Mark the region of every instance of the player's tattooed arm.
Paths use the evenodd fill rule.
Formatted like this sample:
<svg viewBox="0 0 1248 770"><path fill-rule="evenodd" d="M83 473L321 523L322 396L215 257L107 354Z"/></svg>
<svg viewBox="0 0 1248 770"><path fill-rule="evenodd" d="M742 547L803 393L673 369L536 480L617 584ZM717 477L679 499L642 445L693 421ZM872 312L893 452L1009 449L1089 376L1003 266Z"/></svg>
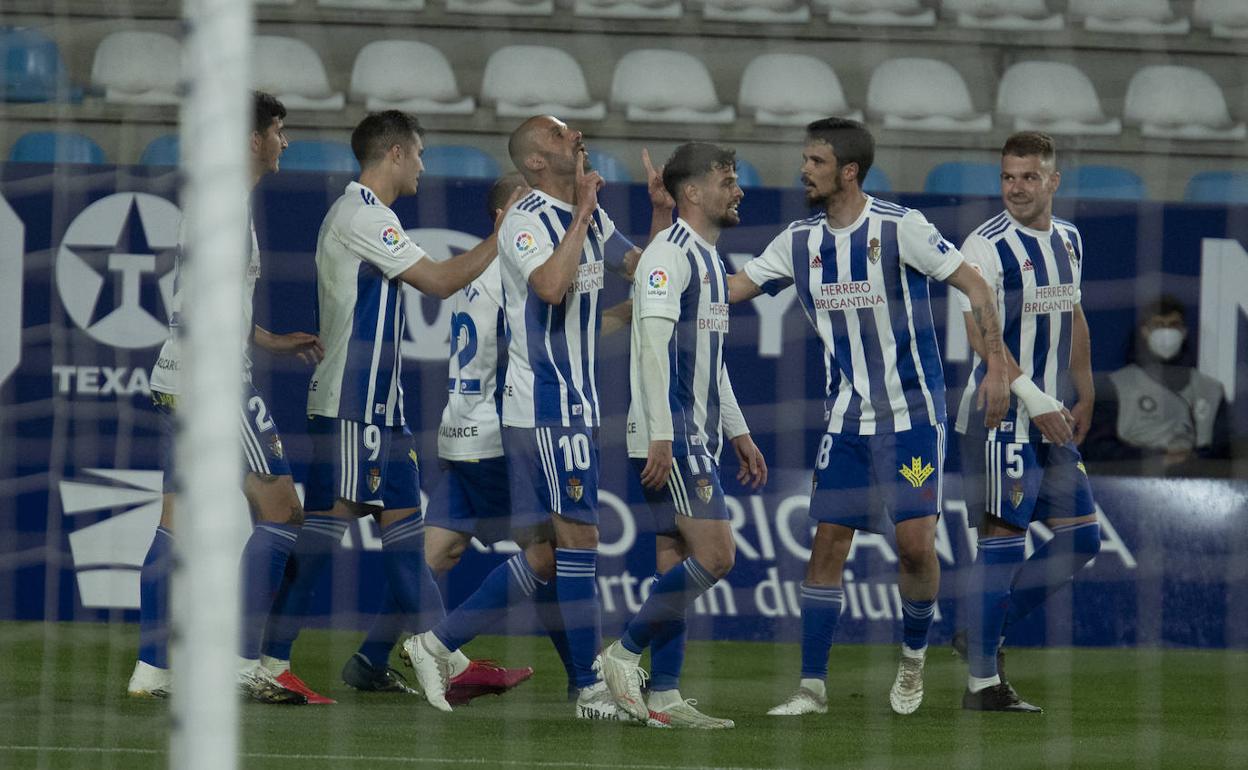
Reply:
<svg viewBox="0 0 1248 770"><path fill-rule="evenodd" d="M1001 322L996 309L996 298L992 289L977 270L968 263L964 261L946 280L949 284L963 293L967 298L971 307L970 315L982 346L982 357L986 363L988 370L977 394L977 407L984 409L984 426L991 429L998 427L1009 408L1011 372L1002 338Z"/></svg>
<svg viewBox="0 0 1248 770"><path fill-rule="evenodd" d="M259 347L276 355L289 355L296 356L304 363L316 365L324 358L324 347L316 335L303 332L294 332L286 334L275 334L256 324L253 331L253 342Z"/></svg>
<svg viewBox="0 0 1248 770"><path fill-rule="evenodd" d="M550 257L530 274L529 283L537 295L546 303L556 305L561 303L574 281L594 211L597 207L597 194L605 182L597 171L585 173L583 169L583 156L575 165L575 198L572 220Z"/></svg>

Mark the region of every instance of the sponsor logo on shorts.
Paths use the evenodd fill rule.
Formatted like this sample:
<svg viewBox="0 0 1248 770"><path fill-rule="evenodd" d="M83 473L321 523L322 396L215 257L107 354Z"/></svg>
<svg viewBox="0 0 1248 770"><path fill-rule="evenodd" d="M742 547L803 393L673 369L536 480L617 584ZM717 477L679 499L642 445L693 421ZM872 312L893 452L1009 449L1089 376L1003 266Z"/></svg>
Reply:
<svg viewBox="0 0 1248 770"><path fill-rule="evenodd" d="M583 497L584 491L584 487L581 481L577 477L573 477L568 480L565 490L570 500L574 502L579 502Z"/></svg>
<svg viewBox="0 0 1248 770"><path fill-rule="evenodd" d="M1081 460L1076 463L1077 469L1087 477L1087 471L1084 462Z"/></svg>
<svg viewBox="0 0 1248 770"><path fill-rule="evenodd" d="M911 462L909 466L903 465L899 470L900 475L908 481L915 488L921 487L934 472L934 468L930 463L926 463L919 457L912 457Z"/></svg>
<svg viewBox="0 0 1248 770"><path fill-rule="evenodd" d="M419 469L419 462L418 455L415 449L409 449L408 456L412 464L415 468Z"/></svg>

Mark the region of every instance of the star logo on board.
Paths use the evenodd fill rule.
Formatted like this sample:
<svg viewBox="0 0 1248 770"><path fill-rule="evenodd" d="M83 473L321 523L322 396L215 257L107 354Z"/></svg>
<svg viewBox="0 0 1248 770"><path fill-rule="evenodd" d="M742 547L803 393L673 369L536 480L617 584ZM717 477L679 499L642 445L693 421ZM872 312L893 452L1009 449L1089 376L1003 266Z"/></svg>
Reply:
<svg viewBox="0 0 1248 770"><path fill-rule="evenodd" d="M58 250L55 271L56 283L66 312L74 322L96 341L120 348L141 348L159 344L167 337L169 309L174 291L174 270L180 212L174 204L158 196L142 193L119 193L102 198L81 211L66 230Z"/></svg>
<svg viewBox="0 0 1248 770"><path fill-rule="evenodd" d="M934 468L930 463L926 463L919 457L912 457L910 465L903 465L899 470L900 475L908 481L915 488L921 487L934 472Z"/></svg>
<svg viewBox="0 0 1248 770"><path fill-rule="evenodd" d="M568 498L574 502L579 502L583 499L584 487L581 481L575 477L570 478L565 488Z"/></svg>

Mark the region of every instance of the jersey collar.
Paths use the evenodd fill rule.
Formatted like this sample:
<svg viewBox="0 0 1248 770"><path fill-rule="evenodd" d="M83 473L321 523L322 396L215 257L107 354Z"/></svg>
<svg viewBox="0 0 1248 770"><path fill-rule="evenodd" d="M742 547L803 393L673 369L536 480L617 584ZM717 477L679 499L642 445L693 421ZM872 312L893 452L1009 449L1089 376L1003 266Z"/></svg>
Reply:
<svg viewBox="0 0 1248 770"><path fill-rule="evenodd" d="M674 226L683 226L688 232L694 240L706 250L712 252L716 251L716 246L708 242L698 234L696 230L685 220L681 217L677 217Z"/></svg>
<svg viewBox="0 0 1248 770"><path fill-rule="evenodd" d="M848 234L858 229L867 218L870 213L872 205L875 200L873 196L864 194L867 199L859 215L854 222L844 227L840 228L833 227L827 217L826 212L822 212L824 219L824 226L830 233L837 234Z"/></svg>
<svg viewBox="0 0 1248 770"><path fill-rule="evenodd" d="M1053 233L1054 227L1054 221L1052 216L1050 216L1050 224L1048 228L1044 230L1039 230L1025 226L1019 222L1006 210L1002 211L1014 227L1025 233L1041 239L1047 238Z"/></svg>

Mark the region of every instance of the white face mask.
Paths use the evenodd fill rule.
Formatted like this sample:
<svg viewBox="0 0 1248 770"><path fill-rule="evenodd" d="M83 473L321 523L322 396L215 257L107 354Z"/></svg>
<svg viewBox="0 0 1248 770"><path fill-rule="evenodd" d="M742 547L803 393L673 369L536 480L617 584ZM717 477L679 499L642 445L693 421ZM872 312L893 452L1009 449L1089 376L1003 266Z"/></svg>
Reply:
<svg viewBox="0 0 1248 770"><path fill-rule="evenodd" d="M1158 358L1165 361L1173 358L1180 352L1185 336L1182 330L1171 328L1158 328L1150 331L1147 340L1150 351Z"/></svg>

